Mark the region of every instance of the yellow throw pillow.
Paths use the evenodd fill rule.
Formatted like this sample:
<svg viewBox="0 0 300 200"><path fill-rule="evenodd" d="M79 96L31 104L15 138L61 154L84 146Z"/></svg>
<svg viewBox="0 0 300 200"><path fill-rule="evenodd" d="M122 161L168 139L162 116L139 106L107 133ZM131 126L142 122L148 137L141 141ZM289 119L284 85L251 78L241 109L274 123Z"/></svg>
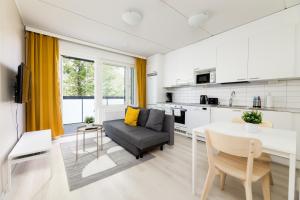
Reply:
<svg viewBox="0 0 300 200"><path fill-rule="evenodd" d="M138 117L139 115L140 109L135 109L131 107L128 107L127 110L125 117L124 123L131 126L137 126Z"/></svg>

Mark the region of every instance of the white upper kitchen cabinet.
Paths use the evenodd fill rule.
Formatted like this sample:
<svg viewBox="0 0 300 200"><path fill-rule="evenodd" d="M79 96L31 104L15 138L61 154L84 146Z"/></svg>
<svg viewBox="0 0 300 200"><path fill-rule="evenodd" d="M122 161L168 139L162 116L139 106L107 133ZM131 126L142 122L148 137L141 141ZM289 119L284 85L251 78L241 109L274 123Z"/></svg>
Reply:
<svg viewBox="0 0 300 200"><path fill-rule="evenodd" d="M216 68L216 60L217 60L216 56L217 50L216 43L214 38L209 38L205 40L197 43L191 46L193 51L191 51L191 60L193 68L191 69L194 71L199 71Z"/></svg>
<svg viewBox="0 0 300 200"><path fill-rule="evenodd" d="M296 42L295 37L295 25L291 24L283 24L279 26L263 28L262 30L253 35L249 35L249 53L248 74L248 78L250 81L253 80L276 79L281 78L288 78L295 77L295 46Z"/></svg>
<svg viewBox="0 0 300 200"><path fill-rule="evenodd" d="M248 75L249 80L260 80L273 79L292 78L297 76L296 71L296 52L297 54L296 26L300 21L300 7L295 7L258 20L249 24L249 52Z"/></svg>
<svg viewBox="0 0 300 200"><path fill-rule="evenodd" d="M193 63L192 56L194 52L192 46L188 46L177 50L178 61L177 64L179 65L178 72L177 81L176 79L177 84L191 84L193 81Z"/></svg>
<svg viewBox="0 0 300 200"><path fill-rule="evenodd" d="M193 82L193 70L191 61L191 53L192 49L190 47L186 47L171 52L166 54L164 60L164 73L163 71L164 77L164 85L165 87L169 87L178 85L189 84Z"/></svg>
<svg viewBox="0 0 300 200"><path fill-rule="evenodd" d="M248 50L248 38L242 34L234 33L228 32L230 33L223 35L225 36L220 36L219 46L218 44L217 49L217 60L216 75L216 79L217 83L235 82L244 81L247 79L247 72Z"/></svg>
<svg viewBox="0 0 300 200"><path fill-rule="evenodd" d="M164 58L163 73L163 81L164 87L168 87L175 86L176 84L176 80L178 76L178 71L179 67L178 62L178 51L173 51L171 52L166 54Z"/></svg>

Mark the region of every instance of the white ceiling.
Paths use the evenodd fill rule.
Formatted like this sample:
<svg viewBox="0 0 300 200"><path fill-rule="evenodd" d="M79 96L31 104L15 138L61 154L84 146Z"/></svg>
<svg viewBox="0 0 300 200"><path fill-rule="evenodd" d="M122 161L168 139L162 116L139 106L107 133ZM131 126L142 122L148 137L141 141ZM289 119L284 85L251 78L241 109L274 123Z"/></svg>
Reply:
<svg viewBox="0 0 300 200"><path fill-rule="evenodd" d="M31 27L101 45L147 57L157 53L164 53L187 45L225 31L235 27L274 13L299 3L300 0L105 0L19 0L15 0L20 11L24 24ZM135 27L128 26L121 19L121 15L127 10L139 10L143 15L143 19L141 24ZM200 28L196 29L188 26L187 17L201 11L208 11L210 16L206 23Z"/></svg>

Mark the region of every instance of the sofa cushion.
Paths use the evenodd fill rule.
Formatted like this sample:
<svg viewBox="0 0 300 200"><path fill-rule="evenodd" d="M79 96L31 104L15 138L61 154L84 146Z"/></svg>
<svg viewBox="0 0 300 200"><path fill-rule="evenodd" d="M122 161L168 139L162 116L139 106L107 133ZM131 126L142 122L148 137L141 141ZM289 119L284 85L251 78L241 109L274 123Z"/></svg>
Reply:
<svg viewBox="0 0 300 200"><path fill-rule="evenodd" d="M136 127L129 126L125 124L124 124L123 120L111 120L113 121L108 121L104 122L104 128L110 131L106 133L109 137L112 133L113 134L119 138L123 139L127 142L136 146L140 149L142 150L155 145L169 141L169 134L166 132L159 132L143 127L138 126Z"/></svg>
<svg viewBox="0 0 300 200"><path fill-rule="evenodd" d="M128 107L125 117L124 123L131 126L137 126L138 119L140 111L139 109L135 109L131 107Z"/></svg>
<svg viewBox="0 0 300 200"><path fill-rule="evenodd" d="M145 127L149 116L150 110L148 109L140 109L140 111L138 119L138 126L140 126Z"/></svg>
<svg viewBox="0 0 300 200"><path fill-rule="evenodd" d="M139 107L127 106L127 108L125 110L125 116L127 112L127 109L130 107L136 109L140 109L140 112L138 118L137 124L138 126L142 126L145 127L147 122L150 111L150 109L140 108Z"/></svg>
<svg viewBox="0 0 300 200"><path fill-rule="evenodd" d="M161 110L153 109L151 109L149 115L146 125L146 128L148 128L152 129L156 131L162 131L164 120L165 112Z"/></svg>

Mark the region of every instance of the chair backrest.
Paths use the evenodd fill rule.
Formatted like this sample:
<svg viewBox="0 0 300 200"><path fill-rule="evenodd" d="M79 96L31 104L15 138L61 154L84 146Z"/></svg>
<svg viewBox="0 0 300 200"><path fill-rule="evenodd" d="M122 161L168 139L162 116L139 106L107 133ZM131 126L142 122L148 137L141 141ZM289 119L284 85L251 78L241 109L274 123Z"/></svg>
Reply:
<svg viewBox="0 0 300 200"><path fill-rule="evenodd" d="M228 154L241 157L250 157L250 153L253 158L256 158L260 156L262 152L262 144L258 139L241 137L226 135L212 131L213 130L206 130L206 136L208 145L209 145L214 149L225 153Z"/></svg>
<svg viewBox="0 0 300 200"><path fill-rule="evenodd" d="M246 122L240 117L235 117L230 121L233 123L238 123L242 124Z"/></svg>
<svg viewBox="0 0 300 200"><path fill-rule="evenodd" d="M215 160L216 158L213 152L213 149L223 152L230 155L241 157L247 157L247 163L245 179L246 182L251 183L253 171L254 158L256 158L260 156L262 152L262 145L260 141L256 139L233 136L221 134L210 130L206 130L206 143L209 166L210 167L215 167L216 165ZM226 172L229 173L231 172Z"/></svg>

